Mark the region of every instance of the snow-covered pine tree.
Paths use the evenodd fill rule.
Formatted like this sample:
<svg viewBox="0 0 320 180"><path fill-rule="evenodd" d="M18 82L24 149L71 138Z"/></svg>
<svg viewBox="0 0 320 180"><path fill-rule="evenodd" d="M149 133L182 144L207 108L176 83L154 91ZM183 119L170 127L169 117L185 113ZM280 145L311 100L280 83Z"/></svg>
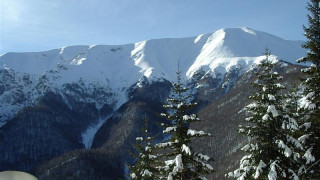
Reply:
<svg viewBox="0 0 320 180"><path fill-rule="evenodd" d="M154 139L148 131L148 124L149 121L146 117L144 120L144 125L141 129L142 136L136 138L136 144L134 145L136 152L132 153L132 157L137 158L137 160L134 165L133 165L129 167L130 171L130 175L131 179L144 180L157 180L159 175L159 169L157 169L158 157L155 153L153 144L154 140Z"/></svg>
<svg viewBox="0 0 320 180"><path fill-rule="evenodd" d="M245 156L240 160L240 167L233 172L228 173L228 177L234 177L240 180L247 179L267 179L271 180L280 179L298 179L298 173L300 152L303 149L300 142L291 135L298 130L298 125L293 116L287 114L285 107L283 104L283 96L280 91L285 88L280 82L282 78L278 73L273 71L274 67L274 63L269 59L270 51L266 49L265 53L266 59L261 62L258 66L258 71L256 72L257 80L251 84L257 89L253 95L249 97L253 102L246 107L247 112L252 115L245 120L248 122L245 126L239 125L239 133L246 135L250 141L241 149L249 154Z"/></svg>
<svg viewBox="0 0 320 180"><path fill-rule="evenodd" d="M157 144L156 143L156 147L162 149L166 152L165 157L163 161L164 167L162 167L163 173L162 179L175 180L184 180L207 179L202 175L205 175L213 172L213 168L208 162L210 158L206 155L197 152L190 146L190 142L192 138L202 137L211 135L203 131L199 131L195 130L189 128L191 122L200 121L196 114L187 114L187 111L197 105L194 103L190 102L190 93L187 93L189 89L184 86L181 82L181 72L178 68L177 77L177 83L173 83L173 92L167 101L167 104L163 106L168 109L167 113L161 113L161 116L166 117L168 121L168 124L161 124L164 128L163 132L169 135L170 137L168 141Z"/></svg>
<svg viewBox="0 0 320 180"><path fill-rule="evenodd" d="M302 70L303 74L307 75L307 79L303 83L305 87L304 96L301 100L301 115L302 113L301 121L304 122L305 132L306 137L305 146L306 152L304 155L306 167L306 171L301 174L307 178L314 178L318 179L320 176L320 6L320 0L312 0L308 3L307 8L310 13L308 16L309 27L303 26L307 40L303 47L309 50L306 57L299 60L298 62L306 62L311 64L309 67Z"/></svg>
<svg viewBox="0 0 320 180"><path fill-rule="evenodd" d="M291 115L298 119L299 115L298 113L299 107L299 100L301 99L302 95L302 87L300 87L295 84L294 83L287 94L285 94L285 101L284 103L286 111Z"/></svg>

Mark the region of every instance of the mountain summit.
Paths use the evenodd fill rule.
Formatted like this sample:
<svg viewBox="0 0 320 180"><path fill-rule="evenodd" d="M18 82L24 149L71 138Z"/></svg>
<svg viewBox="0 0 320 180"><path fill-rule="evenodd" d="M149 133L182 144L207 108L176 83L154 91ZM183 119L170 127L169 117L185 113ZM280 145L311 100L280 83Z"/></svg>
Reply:
<svg viewBox="0 0 320 180"><path fill-rule="evenodd" d="M307 51L300 47L302 41L290 41L262 32L253 30L246 27L234 28L221 29L213 33L204 34L194 37L171 39L158 39L150 40L124 45L102 45L80 46L70 46L43 52L15 53L8 53L0 56L0 70L4 70L8 73L12 75L13 86L22 86L18 92L24 97L22 102L11 102L12 96L18 95L10 95L11 88L5 87L9 80L3 80L0 96L1 106L0 111L3 115L0 119L0 123L5 121L25 105L30 105L31 102L39 96L47 89L58 91L66 84L82 82L87 88L91 84L99 85L113 92L116 97L111 101L120 105L126 101L125 92L127 88L136 83L144 76L150 80L165 79L171 81L175 81L175 73L179 60L181 71L185 73L185 79L191 79L197 71L202 70L207 74L215 77L222 76L227 72L234 69L239 69L242 73L249 69L253 63L258 62L263 58L262 53L267 46L272 52L272 59L281 59L293 63L299 58L305 55ZM27 79L31 82L27 83L20 79ZM38 91L32 91L38 86Z"/></svg>
<svg viewBox="0 0 320 180"><path fill-rule="evenodd" d="M280 66L292 72L297 70L294 64L297 59L306 55L306 50L301 48L301 41L290 41L262 32L243 27L221 29L215 32L192 37L149 40L125 45L90 45L72 46L41 52L17 53L8 53L0 56L0 155L0 171L17 167L21 170L29 170L40 164L69 151L76 149L106 147L106 152L115 157L114 152L122 158L127 156L127 152L122 150L131 147L131 142L139 126L139 119L142 114L148 114L153 121L155 132L160 131L156 124L160 117L154 115L162 112L161 105L170 92L171 82L176 80L176 71L179 62L183 80L187 81L194 89L195 97L203 104L199 107L204 107L216 100L223 97L227 98L229 92L234 87L240 87L238 82L242 79L242 88L246 87L247 79L243 79L242 76L251 71L265 57L261 54L267 48L271 49L272 54L269 58L275 61L281 60ZM208 125L215 121L204 120ZM220 102L221 108L225 102Z"/></svg>
<svg viewBox="0 0 320 180"><path fill-rule="evenodd" d="M48 71L58 69L59 65L67 66L69 73L64 72L62 76L65 82L76 81L80 78L91 80L95 79L104 81L107 77L113 87L121 87L121 83L133 84L137 79L143 75L147 77L162 77L170 80L174 80L178 60L180 63L182 72L186 72L186 75L189 79L195 71L200 68L208 68L214 71L216 67L228 67L242 62L236 62L242 60L249 64L257 57L261 56L265 48L269 48L275 56L279 59L293 63L307 52L300 47L302 41L293 41L285 40L267 33L256 31L246 27L240 28L231 28L221 29L213 33L204 34L194 37L171 39L158 39L150 40L124 45L102 45L80 46L70 46L43 52L21 53L7 53L0 57L0 67L13 69L18 72L22 72L39 76Z"/></svg>

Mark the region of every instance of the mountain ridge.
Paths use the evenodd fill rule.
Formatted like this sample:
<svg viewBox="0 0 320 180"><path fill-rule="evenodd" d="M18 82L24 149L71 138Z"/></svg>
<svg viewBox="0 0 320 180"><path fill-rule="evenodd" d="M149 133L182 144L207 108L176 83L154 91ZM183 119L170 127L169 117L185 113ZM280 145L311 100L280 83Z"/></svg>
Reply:
<svg viewBox="0 0 320 180"><path fill-rule="evenodd" d="M7 156L0 156L0 170L17 166L22 170L28 170L48 160L75 149L84 148L97 148L108 149L108 145L118 144L107 152L112 155L119 156L123 159L130 161L125 149L129 148L141 124L140 120L145 112L153 121L154 134L161 131L156 125L160 120L156 115L162 112L161 106L170 92L171 82L176 80L176 73L178 62L183 73L182 77L193 89L194 98L199 102L199 110L214 102L227 94L245 73L251 72L264 57L262 53L267 46L272 52L270 58L280 66L282 70L298 71L294 61L307 53L300 47L301 41L290 41L265 33L247 28L225 28L215 32L187 38L173 38L149 40L125 45L83 45L66 47L43 52L23 53L10 53L0 56L0 153ZM24 134L11 135L18 130ZM23 159L27 159L26 164L19 164ZM53 151L47 152L48 146ZM206 118L205 123L211 122ZM109 133L110 128L114 133ZM122 127L128 123L128 127Z"/></svg>
<svg viewBox="0 0 320 180"><path fill-rule="evenodd" d="M214 54L221 54L216 57L254 57L261 56L263 51L266 47L272 50L273 54L284 60L298 59L297 54L307 52L300 47L301 41L296 41L286 40L270 34L244 27L241 28L226 28L218 30L212 33L207 33L192 37L180 38L174 38L154 39L122 45L80 45L64 47L47 51L39 52L17 53L8 53L0 56L0 67L4 67L11 68L17 71L30 73L41 74L49 70L55 69L57 64L68 65L81 65L89 60L93 63L103 63L99 56L104 52L103 56L110 56L107 60L121 59L121 56L127 55L134 61L123 65L130 66L134 65L140 68L139 73L149 77L150 70L157 68L163 68L159 63L165 63L170 66L177 67L177 61L187 62L185 59L188 59L187 65L181 67L182 72L186 72L190 71L189 67L193 66L197 59L205 59L216 58ZM300 50L291 54L286 52L284 54L279 52L279 44L276 48L274 44L278 44L281 40L280 44L291 45L290 49L294 46ZM158 48L162 48L158 54L164 52L168 51L167 56L154 58L155 55L153 51ZM211 53L203 55L203 51L209 51L205 49L209 49ZM149 57L143 57L149 60L141 59L141 56L151 56ZM197 49L190 53L189 48ZM176 59L176 62L170 63L171 59ZM182 53L188 54L185 57L181 56ZM35 64L39 64L36 68L32 67ZM174 53L180 55L174 58ZM130 51L124 53L116 54L124 51ZM261 52L255 50L261 48ZM250 47L243 46L244 43ZM170 46L170 50L165 48ZM282 51L287 49L281 48ZM172 77L167 79L173 80ZM21 61L22 57L25 60ZM155 75L161 75L159 73ZM289 58L284 57L289 56ZM98 62L93 61L98 60Z"/></svg>

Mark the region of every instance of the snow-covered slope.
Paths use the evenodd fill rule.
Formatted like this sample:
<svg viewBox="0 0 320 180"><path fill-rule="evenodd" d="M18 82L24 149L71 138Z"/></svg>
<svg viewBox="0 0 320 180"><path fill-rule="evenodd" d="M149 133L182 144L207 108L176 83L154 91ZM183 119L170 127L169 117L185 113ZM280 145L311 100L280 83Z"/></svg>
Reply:
<svg viewBox="0 0 320 180"><path fill-rule="evenodd" d="M177 66L179 60L182 72L191 72L195 71L196 67L209 66L212 71L217 64L228 64L233 62L232 58L247 57L256 57L261 56L265 48L268 48L280 59L294 63L299 58L305 54L305 50L301 48L301 41L288 41L272 35L244 27L238 28L221 29L213 33L204 34L196 37L173 39L160 39L144 41L132 44L112 46L108 45L78 46L72 46L43 52L21 53L8 53L0 57L0 66L9 68L19 72L23 72L31 74L40 75L47 71L57 69L58 64L67 66L69 70L63 73L61 82L66 82L75 81L81 78L90 80L94 79L101 80L109 79L110 86L119 87L124 81L130 84L137 80L141 75L157 77L164 77L170 80L175 79L175 73Z"/></svg>
<svg viewBox="0 0 320 180"><path fill-rule="evenodd" d="M175 81L178 62L184 74L182 78L189 81L200 104L210 104L234 91L242 78L242 74L252 74L250 70L254 64L263 59L262 53L267 46L272 52L272 60L281 59L294 63L296 59L306 55L306 51L300 47L301 41L288 41L272 35L247 28L234 28L232 29L222 29L215 32L187 38L150 40L124 45L116 45L72 46L43 52L21 53L8 53L0 56L0 155L0 170L16 168L27 171L45 161L74 149L89 148L95 148L106 145L109 152L122 153L131 147L130 139L136 135L143 114L148 114L152 120L156 119L154 123L155 132L163 131L156 124L158 123L156 114L160 113L161 105L165 100L170 92L171 85L168 81ZM299 70L292 65L284 66L281 62L278 66L286 69ZM246 82L242 81L242 88L246 88Z"/></svg>
<svg viewBox="0 0 320 180"><path fill-rule="evenodd" d="M66 84L79 84L89 91L93 89L101 88L113 94L112 98L107 99L109 104L116 103L119 105L126 101L126 90L133 84L138 83L139 79L143 76L147 77L149 81L155 81L163 78L173 82L176 78L177 65L179 60L180 68L185 74L184 78L189 79L200 69L206 73L214 77L218 75L222 76L230 70L239 69L242 73L249 69L253 63L263 59L262 53L266 47L270 49L274 55L270 58L281 59L295 64L295 60L305 55L306 51L302 49L300 41L290 41L262 32L243 27L239 28L221 29L213 33L204 34L194 37L174 39L160 39L150 40L124 45L113 45L73 46L42 52L20 53L8 53L0 56L0 68L3 72L0 81L0 106L2 117L0 117L0 121L4 121L19 110L22 106L30 105L32 101L43 94L43 91L50 90L57 92L63 91L64 94L73 93L62 89L64 89ZM16 95L15 91L19 91L25 97L17 102L12 102L7 99ZM99 102L96 107L101 107L105 99L100 100L93 98L83 100L85 101ZM10 83L4 76L5 72L10 72L12 75ZM28 76L28 84L23 86L23 76ZM13 108L3 108L9 106Z"/></svg>

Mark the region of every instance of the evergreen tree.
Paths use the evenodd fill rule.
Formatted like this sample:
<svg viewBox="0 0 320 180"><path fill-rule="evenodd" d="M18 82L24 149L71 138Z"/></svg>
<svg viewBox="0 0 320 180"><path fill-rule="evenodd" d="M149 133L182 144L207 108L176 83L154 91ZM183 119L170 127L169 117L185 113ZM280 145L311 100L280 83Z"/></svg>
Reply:
<svg viewBox="0 0 320 180"><path fill-rule="evenodd" d="M254 101L246 107L246 110L253 116L246 118L248 125L239 127L239 133L246 135L250 141L241 150L250 153L243 157L240 162L240 167L233 172L228 173L229 177L234 177L238 179L266 179L273 180L278 178L281 179L298 179L298 174L300 153L303 149L300 141L293 136L294 133L298 131L299 127L293 116L286 112L290 109L283 104L284 100L281 90L285 88L280 82L282 78L278 73L273 71L274 67L274 63L269 59L270 53L267 49L265 53L266 58L258 66L258 70L256 74L258 80L252 83L256 90L256 92L248 98Z"/></svg>
<svg viewBox="0 0 320 180"><path fill-rule="evenodd" d="M309 23L309 27L303 26L305 33L306 38L307 36L307 42L302 46L308 50L307 57L301 59L297 62L306 62L312 64L307 68L303 69L301 72L309 77L302 83L305 85L304 96L301 100L301 112L302 116L300 121L304 123L305 133L306 134L305 147L306 151L304 155L306 168L302 175L308 178L320 178L320 6L319 8L320 0L311 0L307 7L310 13L308 16Z"/></svg>
<svg viewBox="0 0 320 180"><path fill-rule="evenodd" d="M158 157L155 153L153 144L154 138L150 136L150 134L148 131L148 120L146 117L144 120L144 127L140 129L142 133L142 137L137 137L136 140L136 144L134 145L136 152L137 153L132 153L133 157L138 159L137 160L134 165L133 165L129 167L130 171L130 176L132 179L143 180L156 180L158 176L159 170L155 167L157 167L157 161Z"/></svg>
<svg viewBox="0 0 320 180"><path fill-rule="evenodd" d="M194 130L189 128L191 122L200 121L196 114L191 114L187 115L187 111L193 107L197 104L190 102L190 95L188 95L188 88L184 87L182 83L180 77L181 73L178 69L177 76L177 83L173 83L173 93L167 101L167 104L163 106L168 109L168 113L162 113L161 116L166 117L168 121L168 124L161 124L165 128L163 132L170 136L169 140L165 142L157 144L156 147L162 149L166 152L165 157L163 161L164 165L162 168L164 174L162 178L170 180L175 179L183 180L206 179L203 175L213 172L213 168L208 162L210 158L207 156L200 153L195 152L191 146L190 148L190 142L192 138L208 136L211 134L200 131Z"/></svg>

